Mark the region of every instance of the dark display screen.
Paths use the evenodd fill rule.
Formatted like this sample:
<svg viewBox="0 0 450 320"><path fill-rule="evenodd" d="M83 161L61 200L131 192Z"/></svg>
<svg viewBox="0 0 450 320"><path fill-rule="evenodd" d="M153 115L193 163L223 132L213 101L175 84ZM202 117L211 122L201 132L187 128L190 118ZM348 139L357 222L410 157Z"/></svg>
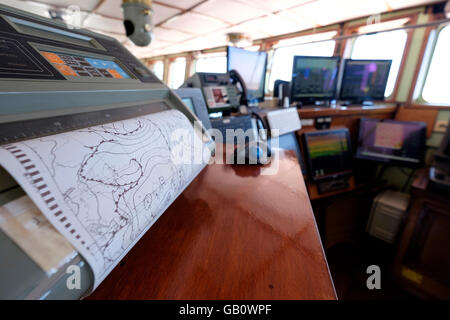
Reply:
<svg viewBox="0 0 450 320"><path fill-rule="evenodd" d="M207 82L214 83L218 81L218 80L217 76L213 75L205 75L205 81Z"/></svg>
<svg viewBox="0 0 450 320"><path fill-rule="evenodd" d="M362 119L360 125L359 144L357 152L357 157L382 162L387 162L400 163L409 166L413 166L421 164L424 160L426 133L426 124L422 122L412 122L388 120L368 119Z"/></svg>
<svg viewBox="0 0 450 320"><path fill-rule="evenodd" d="M182 100L187 107L193 112L195 113L194 106L192 100L192 98L182 98Z"/></svg>
<svg viewBox="0 0 450 320"><path fill-rule="evenodd" d="M263 101L264 97L265 78L267 57L267 53L265 52L244 50L244 49L233 47L228 47L227 64L227 71L236 70L241 76L247 87L247 99L250 101L256 100Z"/></svg>
<svg viewBox="0 0 450 320"><path fill-rule="evenodd" d="M328 176L351 171L352 160L351 147L349 140L349 134L347 129L343 129L341 130L330 130L306 133L305 134L305 142L306 142L310 173L313 179L318 179L325 178Z"/></svg>
<svg viewBox="0 0 450 320"><path fill-rule="evenodd" d="M342 82L340 98L344 100L349 100L357 102L361 102L365 100L383 100L385 92L391 64L391 60L346 60Z"/></svg>
<svg viewBox="0 0 450 320"><path fill-rule="evenodd" d="M331 99L335 97L339 61L339 57L319 57L295 56L293 64L292 83L292 101L300 101L308 98L325 99Z"/></svg>

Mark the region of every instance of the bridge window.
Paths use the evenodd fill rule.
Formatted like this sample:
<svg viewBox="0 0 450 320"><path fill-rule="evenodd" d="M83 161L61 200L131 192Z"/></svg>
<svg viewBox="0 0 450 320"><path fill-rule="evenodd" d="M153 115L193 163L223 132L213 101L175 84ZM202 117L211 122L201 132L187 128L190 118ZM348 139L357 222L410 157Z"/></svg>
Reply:
<svg viewBox="0 0 450 320"><path fill-rule="evenodd" d="M450 73L450 26L445 26L439 33L434 51L424 85L422 95L423 100L429 103L450 105L450 92L448 82L448 77Z"/></svg>
<svg viewBox="0 0 450 320"><path fill-rule="evenodd" d="M164 62L162 61L156 61L151 67L152 72L161 80L163 80L164 70Z"/></svg>
<svg viewBox="0 0 450 320"><path fill-rule="evenodd" d="M317 42L311 42L314 41L325 40L333 37L337 32L326 32L328 33L318 34L311 36L306 36L293 39L282 40L277 44L278 48L275 49L272 61L271 70L269 79L268 90L272 91L275 80L281 79L279 80L291 81L293 59L295 55L314 56L333 56L335 47L335 41L333 40ZM296 42L305 42L302 44L293 44Z"/></svg>
<svg viewBox="0 0 450 320"><path fill-rule="evenodd" d="M170 88L176 89L180 87L184 82L185 78L186 64L186 58L184 57L179 57L174 60L174 61L170 63L169 85Z"/></svg>
<svg viewBox="0 0 450 320"><path fill-rule="evenodd" d="M223 56L208 56L202 57L197 60L196 59L195 67L195 71L198 72L226 73L227 64L227 60L226 56L222 55Z"/></svg>

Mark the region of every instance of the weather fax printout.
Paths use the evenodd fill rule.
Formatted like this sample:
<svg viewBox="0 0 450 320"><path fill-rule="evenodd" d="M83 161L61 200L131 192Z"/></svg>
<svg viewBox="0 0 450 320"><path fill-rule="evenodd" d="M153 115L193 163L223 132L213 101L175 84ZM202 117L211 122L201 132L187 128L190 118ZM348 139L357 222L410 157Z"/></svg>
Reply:
<svg viewBox="0 0 450 320"><path fill-rule="evenodd" d="M66 237L91 266L95 276L94 290L114 267L205 166L205 162L174 161L173 152L182 153L194 152L194 146L203 145L189 121L180 111L171 110L140 117L11 144L0 147L0 163L16 180L46 217L62 235ZM173 132L178 129L183 129L190 134L191 139L173 139Z"/></svg>

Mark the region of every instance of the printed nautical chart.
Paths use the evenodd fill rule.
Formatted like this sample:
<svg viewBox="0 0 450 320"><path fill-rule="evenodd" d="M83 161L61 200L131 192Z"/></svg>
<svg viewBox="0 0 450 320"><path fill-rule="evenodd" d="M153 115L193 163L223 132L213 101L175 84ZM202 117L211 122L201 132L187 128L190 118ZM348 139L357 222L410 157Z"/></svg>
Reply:
<svg viewBox="0 0 450 320"><path fill-rule="evenodd" d="M201 162L196 164L174 161L173 155L181 156L185 153L194 152L194 144L203 145L187 118L179 111L171 110L141 117L2 146L0 150L0 163L16 180L50 221L71 243L83 256L93 269L96 287L200 171L205 165ZM189 138L173 138L173 133L180 128L191 134Z"/></svg>

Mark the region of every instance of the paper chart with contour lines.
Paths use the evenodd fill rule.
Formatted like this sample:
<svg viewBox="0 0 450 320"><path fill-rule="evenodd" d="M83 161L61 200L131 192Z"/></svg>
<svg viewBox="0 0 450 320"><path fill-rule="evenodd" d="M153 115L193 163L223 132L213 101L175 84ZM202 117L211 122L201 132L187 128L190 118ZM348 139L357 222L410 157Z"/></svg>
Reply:
<svg viewBox="0 0 450 320"><path fill-rule="evenodd" d="M194 153L195 146L202 145L201 138L195 134L192 126L187 118L179 111L170 110L135 118L6 145L0 147L0 164L12 175L55 228L66 237L91 266L94 274L94 290L114 267L205 166L206 160L191 164L185 161L174 161L172 154ZM173 131L181 129L190 134L191 139L173 139Z"/></svg>

